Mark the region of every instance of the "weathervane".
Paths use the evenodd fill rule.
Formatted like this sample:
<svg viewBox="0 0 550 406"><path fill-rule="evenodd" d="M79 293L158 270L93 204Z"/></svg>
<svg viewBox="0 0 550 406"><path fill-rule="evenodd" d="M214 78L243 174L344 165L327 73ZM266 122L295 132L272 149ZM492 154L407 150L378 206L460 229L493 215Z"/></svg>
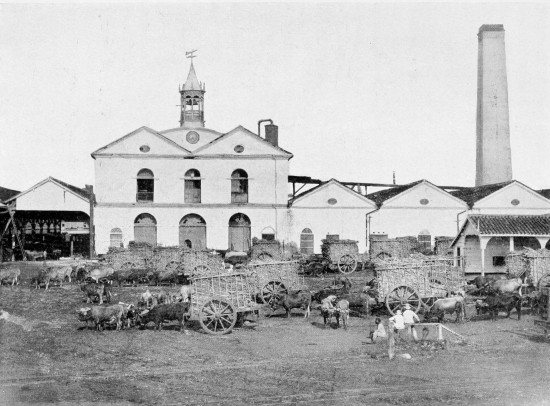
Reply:
<svg viewBox="0 0 550 406"><path fill-rule="evenodd" d="M190 58L191 59L196 57L197 56L193 54L198 51L196 50L196 48L195 50L187 51L185 52L186 56L186 58Z"/></svg>

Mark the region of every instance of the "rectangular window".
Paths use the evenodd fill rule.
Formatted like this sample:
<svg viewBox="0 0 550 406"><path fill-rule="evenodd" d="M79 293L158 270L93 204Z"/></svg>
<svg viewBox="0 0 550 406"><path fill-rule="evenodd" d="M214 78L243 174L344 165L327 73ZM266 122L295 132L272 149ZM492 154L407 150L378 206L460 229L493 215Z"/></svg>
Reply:
<svg viewBox="0 0 550 406"><path fill-rule="evenodd" d="M505 257L503 256L493 256L493 266L504 266L506 265L505 261Z"/></svg>
<svg viewBox="0 0 550 406"><path fill-rule="evenodd" d="M154 179L137 179L137 199L136 197L137 202L154 202Z"/></svg>
<svg viewBox="0 0 550 406"><path fill-rule="evenodd" d="M201 203L201 180L189 180L185 179L185 186L184 203Z"/></svg>
<svg viewBox="0 0 550 406"><path fill-rule="evenodd" d="M231 184L231 203L248 203L248 179L232 179Z"/></svg>
<svg viewBox="0 0 550 406"><path fill-rule="evenodd" d="M270 241L274 241L275 239L275 235L273 234L262 234L262 240Z"/></svg>

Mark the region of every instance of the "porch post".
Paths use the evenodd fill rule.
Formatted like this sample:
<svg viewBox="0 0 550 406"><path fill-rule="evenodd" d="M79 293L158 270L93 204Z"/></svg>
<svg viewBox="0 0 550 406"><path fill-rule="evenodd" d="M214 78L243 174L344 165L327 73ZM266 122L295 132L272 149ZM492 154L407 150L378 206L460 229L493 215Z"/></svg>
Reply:
<svg viewBox="0 0 550 406"><path fill-rule="evenodd" d="M550 239L550 237L536 237L538 241L541 246L541 249L544 249L546 245Z"/></svg>
<svg viewBox="0 0 550 406"><path fill-rule="evenodd" d="M511 236L509 238L509 250L510 252L514 252L515 248L514 247L514 238L515 237Z"/></svg>
<svg viewBox="0 0 550 406"><path fill-rule="evenodd" d="M485 250L488 243L491 238L492 237L481 237L480 235L480 241L481 261L481 276L485 277Z"/></svg>

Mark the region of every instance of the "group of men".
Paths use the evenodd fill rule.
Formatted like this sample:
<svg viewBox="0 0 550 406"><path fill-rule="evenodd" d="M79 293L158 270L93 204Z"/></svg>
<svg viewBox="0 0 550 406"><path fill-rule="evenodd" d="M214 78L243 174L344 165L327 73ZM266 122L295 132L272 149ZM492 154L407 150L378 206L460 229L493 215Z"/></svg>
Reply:
<svg viewBox="0 0 550 406"><path fill-rule="evenodd" d="M412 332L413 339L417 342L418 338L417 333L414 327L415 321L420 322L418 315L412 310L410 305L408 303L404 305L404 311L396 310L395 315L389 318L390 326L389 328L393 328L396 333L400 334L408 329ZM376 327L375 331L371 331L370 336L372 343L387 339L387 334L385 328L380 318L376 318L375 323Z"/></svg>

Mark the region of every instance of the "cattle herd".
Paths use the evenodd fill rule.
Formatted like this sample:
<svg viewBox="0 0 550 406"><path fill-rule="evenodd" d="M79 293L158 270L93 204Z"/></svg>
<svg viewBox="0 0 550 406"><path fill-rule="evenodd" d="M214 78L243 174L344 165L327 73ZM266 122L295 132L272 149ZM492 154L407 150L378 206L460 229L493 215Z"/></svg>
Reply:
<svg viewBox="0 0 550 406"><path fill-rule="evenodd" d="M186 333L185 323L190 317L191 296L192 292L190 281L186 279L182 280L183 285L171 292L167 289L155 294L150 292L148 286L166 281L166 276L161 273L153 274L141 271L124 270L116 271L111 267L102 263L47 266L45 262L43 267L30 277L31 287L48 290L51 284L56 282L62 287L64 283L78 282L87 306L78 309L78 319L88 326L91 321L97 331L107 327L121 329L147 325L152 322L159 330L163 328L163 323L177 321L181 331ZM332 285L314 292L303 290L288 293L277 296L267 305L271 310L271 315L279 308L285 309L287 318L291 316L292 309L303 309L305 319L310 316L311 308L320 308L325 327L335 317L337 328L342 320L343 328L347 327L351 308L360 307L361 311L379 315L384 306L377 302L376 282L372 280L363 287L359 294L350 293L352 285L348 278L336 278ZM512 309L516 309L519 320L521 316L521 307L525 297L521 292L522 283L521 279L493 279L478 277L471 281L461 290L444 298L438 299L423 309L425 321L436 320L443 323L445 315L456 313L456 322L464 321L466 314L466 297L474 297L477 314L489 313L492 320L496 319L499 311L506 311L508 318ZM136 295L136 303L112 303L114 284L119 288L125 284L136 286L142 282L148 283L145 292ZM0 284L13 287L19 284L21 273L17 265L8 265L0 268Z"/></svg>

